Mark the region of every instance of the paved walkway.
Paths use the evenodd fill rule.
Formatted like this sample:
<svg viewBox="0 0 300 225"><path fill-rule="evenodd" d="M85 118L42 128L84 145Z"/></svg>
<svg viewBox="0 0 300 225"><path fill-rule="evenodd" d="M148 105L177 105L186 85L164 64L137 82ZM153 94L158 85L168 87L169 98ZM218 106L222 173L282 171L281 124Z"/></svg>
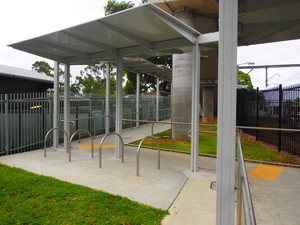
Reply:
<svg viewBox="0 0 300 225"><path fill-rule="evenodd" d="M216 180L216 162L215 158L200 157L200 170L195 173L190 172L190 156L185 154L161 152L161 169L157 170L157 151L142 149L140 156L140 176L136 177L136 148L125 146L125 162L121 163L121 159L116 159L114 155L114 149L108 148L103 149L103 161L101 170L99 166L98 150L95 151L95 155L92 159L90 149L78 149L79 146L90 145L90 140L86 139L80 142L76 141L72 143L72 162L68 162L67 153L51 148L47 149L47 157L45 158L42 151L38 150L20 154L0 157L0 163L21 168L39 174L55 177L59 179L101 190L114 194L125 196L135 201L156 207L169 210L170 214L163 221L163 225L202 224L206 225L215 224L216 201L216 192L210 189L210 182ZM276 180L268 180L256 178L249 178L257 220L257 224L293 225L300 224L298 217L298 211L300 204L300 169L284 168ZM144 125L138 128L126 129L122 135L125 143L129 143L151 134L151 126ZM154 133L169 129L171 125L154 125ZM109 145L114 144L114 137L110 135L104 144ZM255 168L258 164L247 164L248 172ZM95 145L99 145L102 136L96 138Z"/></svg>

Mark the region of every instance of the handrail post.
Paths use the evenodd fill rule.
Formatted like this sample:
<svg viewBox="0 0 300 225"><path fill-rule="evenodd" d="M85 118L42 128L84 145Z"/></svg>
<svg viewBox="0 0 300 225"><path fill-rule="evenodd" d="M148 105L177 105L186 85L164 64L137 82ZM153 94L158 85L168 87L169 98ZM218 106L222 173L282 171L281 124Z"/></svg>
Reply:
<svg viewBox="0 0 300 225"><path fill-rule="evenodd" d="M154 132L154 123L152 121L151 126L151 136L153 136Z"/></svg>

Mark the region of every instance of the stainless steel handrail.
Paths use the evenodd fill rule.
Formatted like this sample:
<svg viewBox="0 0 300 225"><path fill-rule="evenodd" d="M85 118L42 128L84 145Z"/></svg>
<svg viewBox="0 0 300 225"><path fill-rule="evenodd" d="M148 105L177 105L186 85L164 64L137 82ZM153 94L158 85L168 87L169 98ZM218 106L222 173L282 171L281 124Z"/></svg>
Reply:
<svg viewBox="0 0 300 225"><path fill-rule="evenodd" d="M99 168L102 168L102 146L105 139L110 135L117 135L121 141L122 147L122 163L124 163L124 145L123 138L118 133L112 132L107 134L102 138L102 139L100 143L99 152Z"/></svg>
<svg viewBox="0 0 300 225"><path fill-rule="evenodd" d="M279 131L296 132L300 132L300 129L293 129L279 128L275 128L259 127L241 126L236 126L237 129L244 129L261 130ZM150 123L159 124L166 124L183 125L191 125L191 123L175 122L157 121L141 120L123 119L122 119L123 121L138 122ZM200 126L215 127L219 126L216 124L197 124Z"/></svg>
<svg viewBox="0 0 300 225"><path fill-rule="evenodd" d="M60 128L53 128L49 130L46 134L44 140L44 157L46 157L46 140L48 136L51 132L55 130L59 130L63 131L66 136L67 139L69 139L69 135L68 134L64 129ZM70 154L69 151L69 146L67 146L66 152Z"/></svg>
<svg viewBox="0 0 300 225"><path fill-rule="evenodd" d="M238 203L237 208L238 206L238 224L241 224L241 211L242 203L243 201L245 224L248 225L256 225L255 213L254 211L253 204L248 181L246 169L243 156L241 139L241 135L242 134L238 133L238 139L237 137L238 145L238 166L237 170L238 174L237 173L238 184L237 191L238 189L237 197L238 197L237 201Z"/></svg>
<svg viewBox="0 0 300 225"><path fill-rule="evenodd" d="M76 131L75 131L72 135L69 141L69 160L71 163L71 143L75 135L81 132L85 132L86 133L90 136L91 140L92 148L91 152L91 156L93 159L94 150L94 146L93 137L89 131L85 129L80 129Z"/></svg>
<svg viewBox="0 0 300 225"><path fill-rule="evenodd" d="M139 160L140 150L141 146L146 139L148 138L152 138L152 140L155 140L157 144L158 148L158 163L157 165L159 170L160 168L160 149L158 140L155 137L151 136L147 136L143 138L138 147L136 157L136 176L139 176Z"/></svg>

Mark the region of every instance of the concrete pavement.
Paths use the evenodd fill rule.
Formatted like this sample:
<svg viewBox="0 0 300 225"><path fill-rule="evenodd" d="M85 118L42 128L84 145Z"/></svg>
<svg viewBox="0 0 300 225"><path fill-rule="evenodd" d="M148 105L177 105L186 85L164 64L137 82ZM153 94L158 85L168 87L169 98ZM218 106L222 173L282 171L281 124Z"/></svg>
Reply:
<svg viewBox="0 0 300 225"><path fill-rule="evenodd" d="M58 179L82 185L114 194L125 196L132 200L155 207L169 210L170 214L163 220L162 225L201 224L208 225L215 224L216 200L216 191L209 189L211 181L216 180L216 158L199 157L200 163L199 171L195 173L190 172L190 155L167 152L161 152L161 169L157 170L157 151L142 149L140 156L140 177L136 176L136 148L125 146L125 162L121 164L121 159L116 159L114 155L114 149L108 148L103 149L103 161L101 170L99 166L98 150L95 151L95 157L91 158L90 149L78 149L79 146L90 145L90 139L84 139L79 144L77 140L72 143L72 162L68 162L68 157L66 152L51 148L47 148L47 158L43 156L42 150L38 150L19 154L0 157L0 163L24 169L35 173L58 178ZM257 224L293 225L300 224L300 220L298 216L298 211L300 204L300 170L296 168L284 168L276 180L269 180L254 178L249 179L257 221ZM151 134L151 125L144 125L138 128L124 130L122 135L125 143L129 143ZM154 125L154 133L169 129L171 125ZM114 144L114 136L109 136L104 144ZM247 163L248 173L258 165ZM95 145L99 145L102 136L95 139Z"/></svg>

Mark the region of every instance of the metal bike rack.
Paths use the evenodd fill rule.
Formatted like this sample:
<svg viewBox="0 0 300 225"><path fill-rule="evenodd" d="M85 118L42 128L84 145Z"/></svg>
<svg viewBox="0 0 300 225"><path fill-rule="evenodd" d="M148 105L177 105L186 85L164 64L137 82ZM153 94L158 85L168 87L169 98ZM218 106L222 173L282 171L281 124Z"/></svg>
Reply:
<svg viewBox="0 0 300 225"><path fill-rule="evenodd" d="M102 139L100 143L99 152L99 168L102 168L102 147L103 143L107 136L108 137L110 135L117 135L121 141L122 143L122 164L124 161L124 143L122 138L118 133L112 132L107 134L102 138Z"/></svg>
<svg viewBox="0 0 300 225"><path fill-rule="evenodd" d="M158 148L158 163L157 165L159 170L160 168L160 149L158 140L155 137L151 136L147 136L143 138L138 147L136 157L136 176L139 176L139 160L140 150L141 146L146 139L148 138L152 138L152 140L155 140L157 144Z"/></svg>
<svg viewBox="0 0 300 225"><path fill-rule="evenodd" d="M46 140L48 136L51 132L55 130L59 130L63 131L67 138L68 139L69 139L69 135L68 134L64 129L60 128L53 128L49 130L46 134L44 140L44 157L46 157ZM69 153L70 156L69 148L69 144L67 147L67 151L65 152Z"/></svg>
<svg viewBox="0 0 300 225"><path fill-rule="evenodd" d="M72 134L72 135L69 142L69 160L71 163L71 144L72 140L76 134L81 133L79 132L83 132L87 133L90 136L91 140L92 148L91 152L91 156L93 159L94 151L94 146L93 137L89 131L85 129L80 129L76 131Z"/></svg>

